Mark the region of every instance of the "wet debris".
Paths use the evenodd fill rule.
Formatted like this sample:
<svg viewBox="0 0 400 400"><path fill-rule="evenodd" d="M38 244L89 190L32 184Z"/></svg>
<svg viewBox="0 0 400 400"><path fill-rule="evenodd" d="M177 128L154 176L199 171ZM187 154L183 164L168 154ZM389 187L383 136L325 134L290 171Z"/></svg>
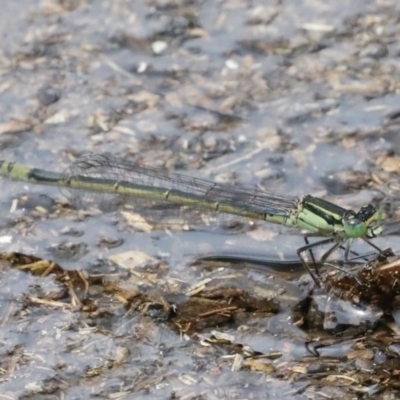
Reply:
<svg viewBox="0 0 400 400"><path fill-rule="evenodd" d="M62 260L77 261L89 252L88 246L85 242L77 243L66 241L50 247L49 246L49 251L52 256L58 259Z"/></svg>
<svg viewBox="0 0 400 400"><path fill-rule="evenodd" d="M60 309L64 313L81 312L82 321L101 335L111 335L114 318L136 321L135 330L143 333L135 339L147 341L146 324L167 325L201 358L207 360L214 359L219 352L219 369L226 365L233 371L251 371L279 377L284 380L292 381L307 378L335 392L340 384L349 387L357 393L374 393L382 385L396 386L396 380L388 380L400 367L398 326L389 319L392 312L392 321L400 320L397 316L399 282L396 277L400 267L399 260L381 260L367 268L361 268L357 275L343 276L337 270L329 274L326 286L328 292L312 292L289 310L292 317L286 316L281 298L285 293L263 292L264 296L259 296L260 290L253 286L253 292L238 286L239 272L219 270L207 272L207 276L201 276L195 285L176 278L165 263L139 252L129 252L113 259L118 267L108 273L89 273L78 270L67 271L50 261L18 253L1 253L0 260L2 275L11 270L27 272L40 279L53 279L55 285L38 285L20 298L27 310L34 308ZM116 348L107 366L90 367L85 378L101 376L110 368L116 368L128 362L131 355L128 345L121 342ZM264 322L282 314L280 332L272 335ZM179 376L183 387L191 386L195 377L189 374ZM369 309L370 320L359 317ZM214 377L218 377L222 371L216 371ZM7 320L15 318L11 313ZM280 339L275 344L272 338ZM291 323L294 329L287 329ZM124 335L125 341L130 337Z"/></svg>

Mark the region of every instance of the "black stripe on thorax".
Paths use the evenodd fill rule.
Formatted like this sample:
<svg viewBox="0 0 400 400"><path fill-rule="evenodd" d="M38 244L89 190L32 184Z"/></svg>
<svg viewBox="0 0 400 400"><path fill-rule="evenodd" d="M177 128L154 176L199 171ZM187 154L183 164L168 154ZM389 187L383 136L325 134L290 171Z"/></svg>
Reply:
<svg viewBox="0 0 400 400"><path fill-rule="evenodd" d="M303 200L303 207L307 209L311 212L325 220L328 224L332 226L337 225L342 225L342 219L347 210L328 201L310 196L306 196Z"/></svg>

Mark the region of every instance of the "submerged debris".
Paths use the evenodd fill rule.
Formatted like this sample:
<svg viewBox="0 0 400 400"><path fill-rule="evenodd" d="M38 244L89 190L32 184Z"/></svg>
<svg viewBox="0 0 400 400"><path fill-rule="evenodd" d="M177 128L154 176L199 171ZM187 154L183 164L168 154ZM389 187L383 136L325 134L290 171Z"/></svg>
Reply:
<svg viewBox="0 0 400 400"><path fill-rule="evenodd" d="M38 314L33 309L58 308L63 314L81 311L80 321L99 335L108 335L106 327L119 315L120 319L133 318L136 322L136 340L146 343L149 333L140 329L151 322L157 326L165 324L185 340L193 343L196 353L206 359L219 348L225 355L220 358L221 365L228 363L232 371L247 370L275 375L291 380L301 376L309 376L325 385L345 384L354 386L354 390L373 392L379 382L387 384L387 374L400 368L396 348L400 348L399 329L392 322L397 320L397 298L400 288L396 276L400 266L399 260L379 262L373 266L361 269L357 276L340 276L330 273L327 282L328 292L319 290L293 302L290 309L285 310L285 291L264 297L258 295L256 286L252 292L237 288L235 281L242 273L226 273L220 268L194 286L170 277L164 264L148 257L133 253L117 259L125 265L108 274L92 274L78 270L68 271L50 261L16 253L2 253L0 257L3 277L9 267L18 271L29 272L38 279L34 291L33 287L19 297L30 315ZM107 368L116 368L123 363L129 362L129 334L118 346ZM281 345L274 348L271 332L275 319L279 324ZM104 373L104 366L87 370L87 377L100 376ZM361 368L350 379L346 378L346 371L353 371L354 362ZM18 314L10 315L3 322L9 324L21 318ZM374 381L368 380L362 370L374 371ZM359 286L358 279L367 282ZM390 381L391 386L396 387L396 381ZM2 365L9 363L6 358Z"/></svg>

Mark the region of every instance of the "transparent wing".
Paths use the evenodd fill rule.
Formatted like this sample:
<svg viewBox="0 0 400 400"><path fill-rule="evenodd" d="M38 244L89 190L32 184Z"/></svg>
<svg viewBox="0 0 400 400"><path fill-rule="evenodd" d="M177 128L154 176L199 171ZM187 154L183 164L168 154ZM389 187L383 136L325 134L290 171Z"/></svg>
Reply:
<svg viewBox="0 0 400 400"><path fill-rule="evenodd" d="M195 223L200 221L204 224L205 214L209 220L225 221L233 219L232 215L255 219L264 219L264 214L282 215L286 216L298 205L297 197L279 195L256 188L240 188L227 185L223 185L181 174L168 172L159 169L143 166L130 162L103 155L91 155L79 159L64 171L60 185L61 191L75 204L91 203L102 208L108 208L122 204L134 206L135 211L154 221L159 222L164 219L166 224L177 223Z"/></svg>

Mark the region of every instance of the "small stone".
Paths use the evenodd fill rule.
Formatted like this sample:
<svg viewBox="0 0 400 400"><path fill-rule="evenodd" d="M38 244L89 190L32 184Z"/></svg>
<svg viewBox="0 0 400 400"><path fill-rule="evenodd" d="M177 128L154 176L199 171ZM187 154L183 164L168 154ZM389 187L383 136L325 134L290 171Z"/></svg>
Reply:
<svg viewBox="0 0 400 400"><path fill-rule="evenodd" d="M162 53L166 50L168 46L167 42L163 41L156 41L152 43L152 49L153 53L157 55Z"/></svg>
<svg viewBox="0 0 400 400"><path fill-rule="evenodd" d="M229 59L225 61L225 66L229 69L233 70L237 70L239 68L239 64L234 60L233 59Z"/></svg>
<svg viewBox="0 0 400 400"><path fill-rule="evenodd" d="M361 49L360 56L363 57L371 57L369 58L379 59L384 57L387 55L388 51L387 47L383 45L380 43L369 43L371 44L366 45L362 51Z"/></svg>
<svg viewBox="0 0 400 400"><path fill-rule="evenodd" d="M60 99L61 95L60 91L51 87L44 87L38 91L38 99L40 103L44 106L48 106L56 102Z"/></svg>

